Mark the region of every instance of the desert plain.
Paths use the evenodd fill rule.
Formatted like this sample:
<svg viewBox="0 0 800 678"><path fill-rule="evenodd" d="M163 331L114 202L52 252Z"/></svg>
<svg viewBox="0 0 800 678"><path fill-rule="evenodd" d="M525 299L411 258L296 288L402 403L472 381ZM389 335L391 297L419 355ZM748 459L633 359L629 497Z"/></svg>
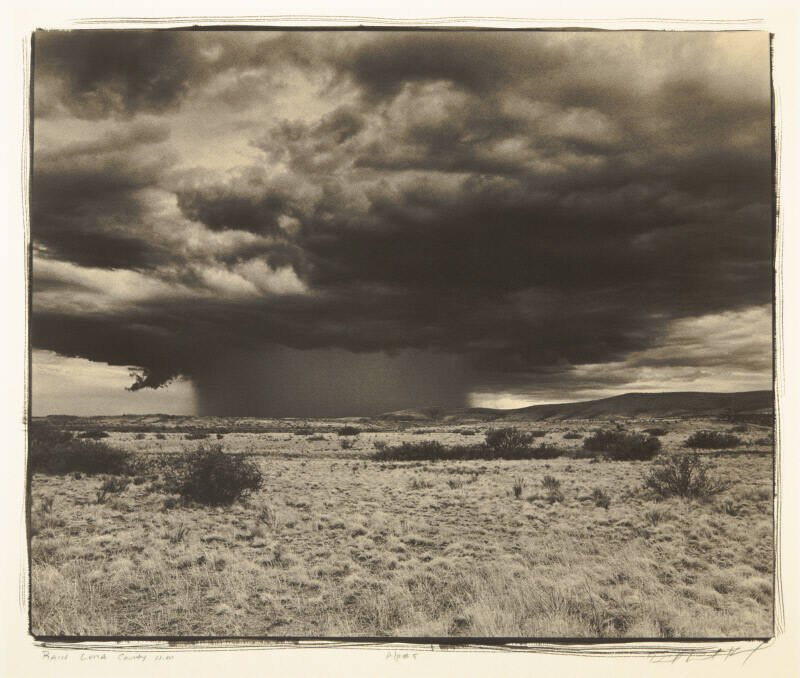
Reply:
<svg viewBox="0 0 800 678"><path fill-rule="evenodd" d="M104 443L145 461L167 458L218 445L227 454L244 454L263 474L262 486L227 506L209 506L182 501L165 491L156 464L116 485L107 473L29 474L31 630L35 636L147 637L648 638L715 638L768 637L773 633L774 508L772 427L761 423L732 424L717 417L614 417L513 423L513 427L565 452L549 459L382 460L377 451L436 440L446 447L479 443L499 423L417 417L321 420L153 416L91 417L49 417L47 423L62 430L107 432ZM737 435L736 448L696 451L716 489L707 497L660 496L646 483L655 463L687 452L685 440L701 429ZM583 441L596 430L658 430L661 449L655 461L616 461L583 452Z"/></svg>

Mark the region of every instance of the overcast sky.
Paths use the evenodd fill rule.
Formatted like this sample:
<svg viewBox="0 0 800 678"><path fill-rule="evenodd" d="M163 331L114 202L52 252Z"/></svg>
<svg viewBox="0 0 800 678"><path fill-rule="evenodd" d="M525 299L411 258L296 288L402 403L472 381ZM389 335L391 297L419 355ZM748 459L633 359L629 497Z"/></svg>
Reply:
<svg viewBox="0 0 800 678"><path fill-rule="evenodd" d="M584 32L38 32L34 52L34 162L31 220L33 248L33 414L151 412L331 416L437 404L509 406L600 397L630 391L753 390L771 386L772 210L769 44L766 33Z"/></svg>

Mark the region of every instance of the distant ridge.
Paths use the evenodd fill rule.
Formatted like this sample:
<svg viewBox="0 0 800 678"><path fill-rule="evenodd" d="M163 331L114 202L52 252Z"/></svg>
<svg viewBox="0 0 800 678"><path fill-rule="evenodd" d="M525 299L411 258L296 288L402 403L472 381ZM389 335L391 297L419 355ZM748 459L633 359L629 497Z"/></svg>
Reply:
<svg viewBox="0 0 800 678"><path fill-rule="evenodd" d="M378 419L397 421L431 421L437 419L447 421L469 420L474 421L529 421L575 419L589 419L618 416L623 417L647 416L655 417L706 416L722 416L732 414L749 414L772 415L774 395L770 390L731 393L689 392L632 393L595 400L569 403L538 405L515 409L469 408L446 412L433 417L430 410L406 410L379 415Z"/></svg>

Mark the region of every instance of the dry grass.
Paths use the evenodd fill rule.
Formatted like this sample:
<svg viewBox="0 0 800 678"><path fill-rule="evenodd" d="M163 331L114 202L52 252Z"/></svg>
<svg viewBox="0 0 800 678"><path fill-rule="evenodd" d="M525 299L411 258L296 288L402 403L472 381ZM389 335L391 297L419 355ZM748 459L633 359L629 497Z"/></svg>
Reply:
<svg viewBox="0 0 800 678"><path fill-rule="evenodd" d="M708 454L709 473L727 488L706 503L677 497L660 499L643 486L652 462L595 463L588 459L432 461L382 463L368 460L379 440L391 446L417 437L410 430L362 431L351 449L342 450L336 432L342 422L308 422L307 427L333 433L315 441L284 433L227 433L226 450L253 453L265 479L262 489L229 507L163 506L168 497L152 482L132 483L96 504L103 477L35 475L32 481L32 620L34 633L52 635L333 635L583 637L652 637L767 636L772 634L772 458L767 454ZM107 442L144 455L192 448L179 432L137 440L135 433L112 433ZM690 433L710 424L669 421L663 441L667 453L676 452ZM459 444L462 428L442 426L425 434L446 444ZM515 478L536 495L513 501ZM565 426L547 433L552 440L564 440ZM574 428L587 431L592 423L578 422ZM754 427L752 438L765 436Z"/></svg>

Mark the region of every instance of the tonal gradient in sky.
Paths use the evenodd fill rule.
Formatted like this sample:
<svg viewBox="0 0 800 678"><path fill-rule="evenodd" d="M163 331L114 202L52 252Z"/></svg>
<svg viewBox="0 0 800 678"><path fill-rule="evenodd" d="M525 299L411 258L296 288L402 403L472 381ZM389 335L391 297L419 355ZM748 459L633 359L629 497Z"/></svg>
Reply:
<svg viewBox="0 0 800 678"><path fill-rule="evenodd" d="M34 169L31 189L33 414L153 412L290 416L338 416L434 405L514 406L600 397L629 391L752 390L771 386L772 196L769 41L766 32L666 32L100 31L37 32L34 43Z"/></svg>

